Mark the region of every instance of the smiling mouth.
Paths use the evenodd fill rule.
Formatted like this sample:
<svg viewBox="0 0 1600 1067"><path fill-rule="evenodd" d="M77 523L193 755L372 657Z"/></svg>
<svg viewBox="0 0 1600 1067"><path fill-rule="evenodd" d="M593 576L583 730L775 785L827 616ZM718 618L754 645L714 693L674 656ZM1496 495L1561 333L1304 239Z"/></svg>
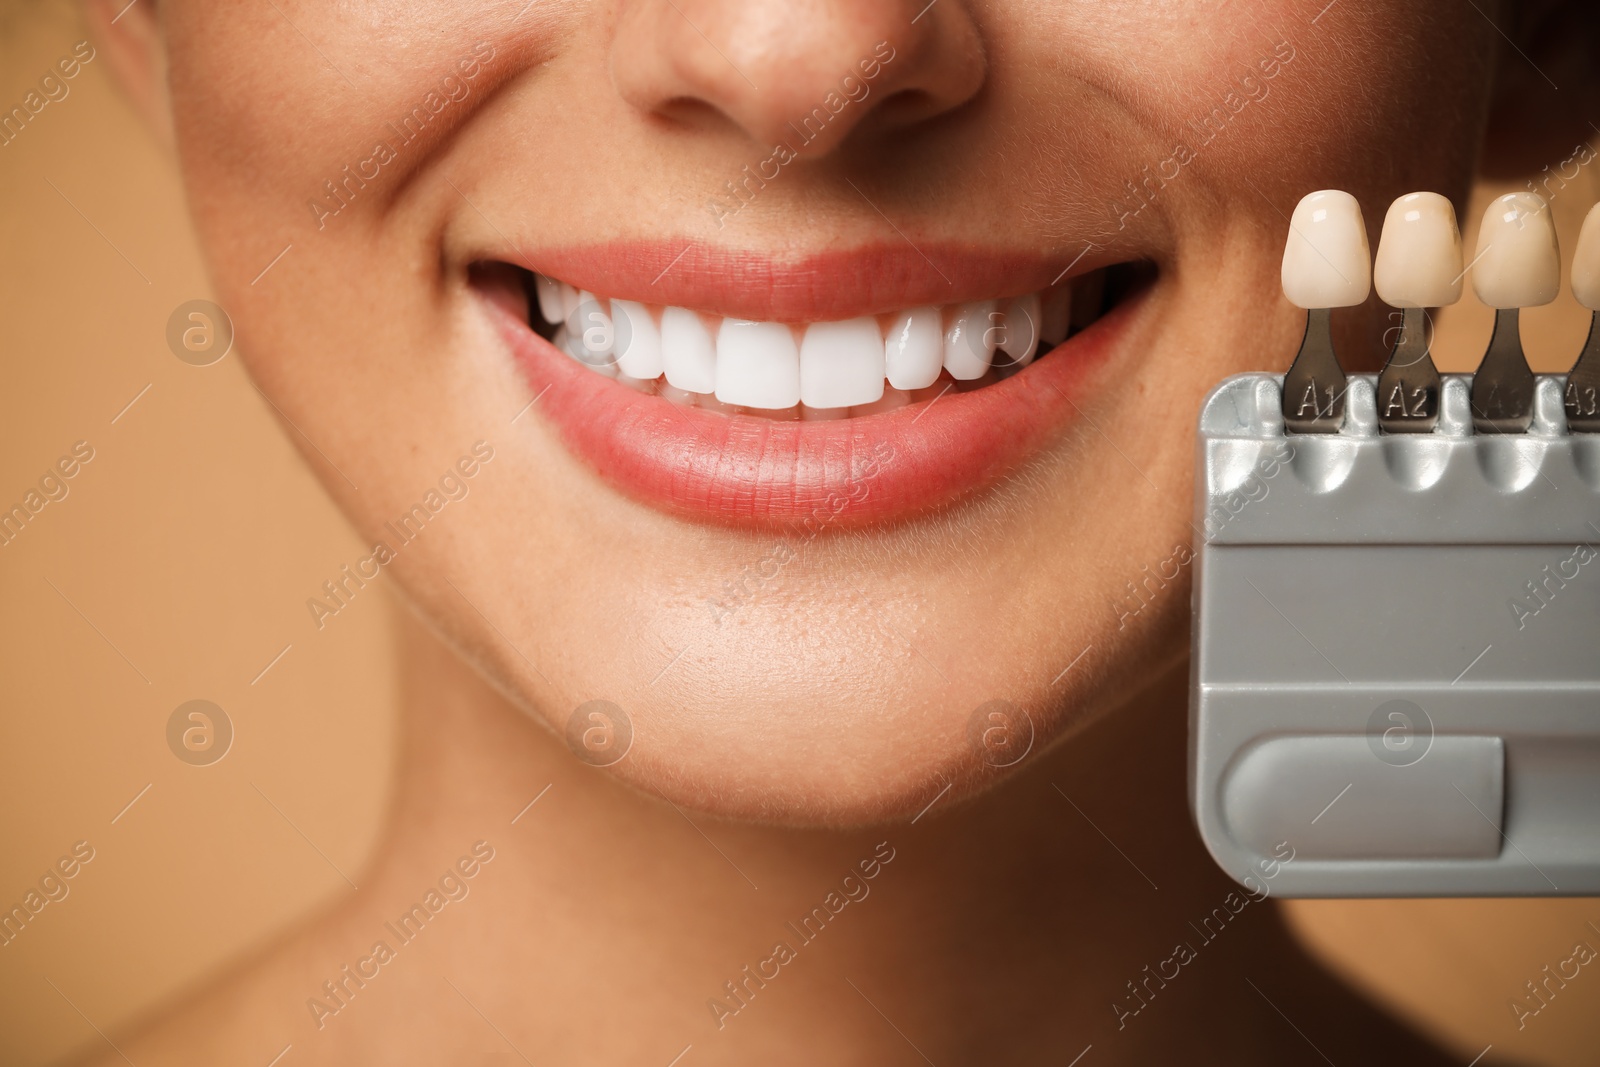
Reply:
<svg viewBox="0 0 1600 1067"><path fill-rule="evenodd" d="M477 265L473 279L539 336L583 366L632 389L685 407L785 421L854 418L873 415L927 401L951 391L970 392L1007 379L1093 324L1137 280L1137 264L1122 264L1098 269L1018 297L924 306L842 320L803 323L765 322L596 295L546 275L502 262Z"/></svg>
<svg viewBox="0 0 1600 1067"><path fill-rule="evenodd" d="M699 521L782 528L883 524L929 513L1016 473L1074 424L1086 393L1110 380L1099 371L1123 345L1158 275L1147 261L1087 264L1081 273L1030 291L1029 278L1052 278L1049 263L954 251L941 257L954 278L929 272L923 257L890 247L861 249L792 266L755 258L686 257L669 285L657 285L673 257L668 245L549 251L549 266L480 259L468 269L468 280L531 389L538 420L556 429L570 452L623 494L664 511ZM1021 295L934 303L940 294L1008 290ZM636 298L652 291L682 302L655 304ZM625 296L593 295L610 281Z"/></svg>

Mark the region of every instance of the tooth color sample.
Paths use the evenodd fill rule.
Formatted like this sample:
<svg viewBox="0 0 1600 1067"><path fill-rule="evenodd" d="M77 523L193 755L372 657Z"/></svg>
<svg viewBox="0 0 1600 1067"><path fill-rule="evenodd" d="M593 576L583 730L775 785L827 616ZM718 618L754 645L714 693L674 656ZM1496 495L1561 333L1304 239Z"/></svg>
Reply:
<svg viewBox="0 0 1600 1067"><path fill-rule="evenodd" d="M790 327L783 324L725 318L718 332L716 353L715 396L722 403L764 409L791 409L800 402L800 375L799 354Z"/></svg>
<svg viewBox="0 0 1600 1067"><path fill-rule="evenodd" d="M1556 234L1551 214L1543 198L1528 192L1516 192L1500 197L1490 204L1482 220L1472 270L1474 290L1484 304L1499 309L1539 306L1552 302L1559 291L1560 267Z"/></svg>
<svg viewBox="0 0 1600 1067"><path fill-rule="evenodd" d="M1282 265L1281 278L1284 295L1295 305L1305 309L1345 307L1363 303L1371 288L1371 257L1360 206L1352 195L1340 190L1323 190L1306 195L1294 209Z"/></svg>
<svg viewBox="0 0 1600 1067"><path fill-rule="evenodd" d="M1571 284L1574 295L1581 305L1592 310L1600 311L1600 204L1596 204L1588 213L1581 229L1571 268Z"/></svg>
<svg viewBox="0 0 1600 1067"><path fill-rule="evenodd" d="M689 309L668 306L664 311L661 324L661 351L664 375L670 385L691 393L711 394L716 384L716 351L711 337L698 315Z"/></svg>
<svg viewBox="0 0 1600 1067"><path fill-rule="evenodd" d="M944 337L943 366L956 380L973 380L981 377L990 369L995 343L999 330L993 329L997 300L984 300L960 304L955 310Z"/></svg>
<svg viewBox="0 0 1600 1067"><path fill-rule="evenodd" d="M870 316L843 321L814 323L806 328L799 350L800 403L813 408L845 408L873 403L882 397L885 381L885 346L876 320Z"/></svg>
<svg viewBox="0 0 1600 1067"><path fill-rule="evenodd" d="M1442 307L1458 302L1462 292L1462 244L1453 207L1447 197L1431 192L1415 192L1396 199L1387 211L1373 270L1374 285L1380 298L1394 308Z"/></svg>
<svg viewBox="0 0 1600 1067"><path fill-rule="evenodd" d="M902 312L885 335L886 375L890 386L898 390L914 390L930 386L938 377L943 366L943 339L941 335L941 313L938 307L920 307Z"/></svg>

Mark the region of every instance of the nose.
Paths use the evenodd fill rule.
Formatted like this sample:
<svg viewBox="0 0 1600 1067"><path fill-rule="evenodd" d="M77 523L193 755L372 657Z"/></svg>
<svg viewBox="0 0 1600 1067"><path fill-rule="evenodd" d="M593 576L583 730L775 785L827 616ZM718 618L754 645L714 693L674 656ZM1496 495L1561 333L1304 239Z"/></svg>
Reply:
<svg viewBox="0 0 1600 1067"><path fill-rule="evenodd" d="M623 0L611 47L611 75L621 96L647 115L694 126L730 124L763 148L786 143L799 155L818 156L833 151L859 128L883 132L916 126L960 106L981 89L987 70L981 37L963 0L696 0Z"/></svg>

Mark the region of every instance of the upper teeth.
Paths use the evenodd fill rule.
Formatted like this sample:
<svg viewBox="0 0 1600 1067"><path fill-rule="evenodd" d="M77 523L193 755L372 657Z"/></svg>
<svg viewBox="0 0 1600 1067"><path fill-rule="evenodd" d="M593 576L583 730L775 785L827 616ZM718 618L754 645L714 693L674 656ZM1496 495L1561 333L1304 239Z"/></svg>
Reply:
<svg viewBox="0 0 1600 1067"><path fill-rule="evenodd" d="M1031 363L1041 341L1052 347L1066 339L1070 325L1087 325L1091 309L1087 301L1075 322L1071 282L1008 300L983 300L942 307L927 306L884 315L799 325L718 317L679 307L654 307L627 300L601 298L538 274L534 293L541 318L557 328L553 343L586 365L645 389L654 381L666 395L693 394L737 407L773 411L803 408L823 413L840 413L886 400L886 388L898 394L931 387L944 371L959 382L981 379L993 369L1010 369Z"/></svg>

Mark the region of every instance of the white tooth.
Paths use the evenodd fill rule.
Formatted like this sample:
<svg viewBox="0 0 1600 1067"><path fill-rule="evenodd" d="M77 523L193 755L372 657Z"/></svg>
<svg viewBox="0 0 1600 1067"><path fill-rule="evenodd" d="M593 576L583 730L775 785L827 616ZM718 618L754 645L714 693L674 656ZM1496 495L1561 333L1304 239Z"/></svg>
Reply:
<svg viewBox="0 0 1600 1067"><path fill-rule="evenodd" d="M885 336L886 377L894 389L907 390L928 387L937 379L943 365L943 343L941 335L941 313L938 307L923 307L901 312Z"/></svg>
<svg viewBox="0 0 1600 1067"><path fill-rule="evenodd" d="M1072 283L1068 282L1050 288L1044 293L1041 303L1041 319L1040 336L1044 343L1053 347L1063 342L1068 335L1070 323L1072 300Z"/></svg>
<svg viewBox="0 0 1600 1067"><path fill-rule="evenodd" d="M589 369L608 377L617 377L617 370L614 362L603 360L590 363L582 347L582 342L575 337L567 325L563 324L557 328L552 338L552 345Z"/></svg>
<svg viewBox="0 0 1600 1067"><path fill-rule="evenodd" d="M699 394L678 388L667 382L658 382L656 389L658 395L665 399L682 406L694 406Z"/></svg>
<svg viewBox="0 0 1600 1067"><path fill-rule="evenodd" d="M1039 339L1041 324L1041 302L1037 292L1008 301L1003 314L997 347L1009 357L1009 362L1019 366L1026 366L1034 359Z"/></svg>
<svg viewBox="0 0 1600 1067"><path fill-rule="evenodd" d="M1581 305L1592 310L1600 310L1600 204L1596 204L1588 213L1582 225L1571 267L1571 285L1574 296Z"/></svg>
<svg viewBox="0 0 1600 1067"><path fill-rule="evenodd" d="M614 366L616 361L613 355L615 332L611 317L606 308L591 292L584 291L577 293L577 302L566 324L572 336L573 355L587 365L593 367Z"/></svg>
<svg viewBox="0 0 1600 1067"><path fill-rule="evenodd" d="M566 321L570 317L578 302L578 291L567 282L558 283L562 315L562 321Z"/></svg>
<svg viewBox="0 0 1600 1067"><path fill-rule="evenodd" d="M1294 305L1308 309L1345 307L1363 303L1371 289L1371 260L1365 227L1358 201L1350 194L1340 190L1323 190L1306 195L1297 205L1292 216L1281 269L1281 281L1284 294Z"/></svg>
<svg viewBox="0 0 1600 1067"><path fill-rule="evenodd" d="M681 307L668 307L663 310L660 332L662 366L667 382L677 388L691 393L710 394L716 387L716 350L711 336L697 313Z"/></svg>
<svg viewBox="0 0 1600 1067"><path fill-rule="evenodd" d="M1434 192L1417 192L1397 198L1387 210L1373 271L1374 285L1381 299L1394 308L1442 307L1458 302L1462 291L1462 245L1454 211L1450 200Z"/></svg>
<svg viewBox="0 0 1600 1067"><path fill-rule="evenodd" d="M954 309L950 324L945 333L943 351L943 365L953 378L959 380L973 380L983 376L990 368L998 332L994 320L997 304L993 299L961 304Z"/></svg>
<svg viewBox="0 0 1600 1067"><path fill-rule="evenodd" d="M1493 200L1482 219L1472 271L1474 290L1484 304L1497 309L1539 306L1553 302L1559 290L1560 264L1553 218L1544 200L1536 194L1518 191Z"/></svg>
<svg viewBox="0 0 1600 1067"><path fill-rule="evenodd" d="M561 294L561 283L540 274L535 274L536 295L541 316L548 323L553 325L564 321L565 317Z"/></svg>
<svg viewBox="0 0 1600 1067"><path fill-rule="evenodd" d="M612 299L611 308L617 332L618 367L622 374L638 379L655 379L663 373L661 333L648 309L643 305L632 301Z"/></svg>
<svg viewBox="0 0 1600 1067"><path fill-rule="evenodd" d="M874 402L882 396L885 376L885 344L875 318L860 317L851 320L813 323L806 328L799 350L801 403L812 408L844 408Z"/></svg>
<svg viewBox="0 0 1600 1067"><path fill-rule="evenodd" d="M715 397L723 403L762 409L781 409L793 407L800 401L800 374L799 355L790 326L783 324L725 318L717 334L715 378Z"/></svg>

